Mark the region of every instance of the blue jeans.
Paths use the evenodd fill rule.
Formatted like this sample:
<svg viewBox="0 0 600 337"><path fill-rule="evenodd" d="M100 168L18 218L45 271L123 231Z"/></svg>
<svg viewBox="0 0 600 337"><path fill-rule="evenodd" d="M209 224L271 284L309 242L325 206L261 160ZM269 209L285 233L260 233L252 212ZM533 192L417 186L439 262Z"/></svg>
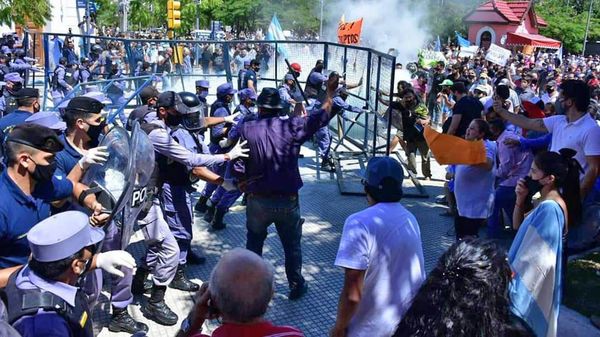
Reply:
<svg viewBox="0 0 600 337"><path fill-rule="evenodd" d="M268 233L268 227L274 222L285 252L285 268L286 274L290 288L303 285L305 281L301 274L302 264L301 238L302 234L298 196L280 196L268 197L249 194L247 200L247 206L246 211L247 221L246 225L248 230L246 248L262 256L263 245Z"/></svg>
<svg viewBox="0 0 600 337"><path fill-rule="evenodd" d="M488 229L487 227L488 238L493 239L498 238L502 229L501 227L503 215L502 210L507 214L509 219L512 219L512 216L516 201L515 187L507 186L498 186L495 192L494 205L492 213L488 220ZM513 223L511 220L509 224Z"/></svg>

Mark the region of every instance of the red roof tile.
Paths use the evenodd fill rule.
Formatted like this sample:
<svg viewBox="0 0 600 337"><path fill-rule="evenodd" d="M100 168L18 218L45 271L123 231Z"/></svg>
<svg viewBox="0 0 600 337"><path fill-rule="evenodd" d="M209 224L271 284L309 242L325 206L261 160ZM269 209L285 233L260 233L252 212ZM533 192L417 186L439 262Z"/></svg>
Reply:
<svg viewBox="0 0 600 337"><path fill-rule="evenodd" d="M465 21L478 21L486 17L490 18L492 17L489 12L497 12L511 23L519 23L526 11L529 5L529 1L509 1L495 0L496 9L494 9L493 1L489 1L482 4L478 8L465 18ZM547 26L547 23L540 17L536 15L536 22L541 26ZM490 20L494 22L498 20Z"/></svg>

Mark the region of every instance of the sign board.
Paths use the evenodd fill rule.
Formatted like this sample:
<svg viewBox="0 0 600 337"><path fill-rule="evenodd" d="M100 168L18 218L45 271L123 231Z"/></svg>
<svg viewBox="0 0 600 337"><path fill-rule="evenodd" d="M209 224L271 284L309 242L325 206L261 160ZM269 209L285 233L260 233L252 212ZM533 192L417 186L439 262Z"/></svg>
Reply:
<svg viewBox="0 0 600 337"><path fill-rule="evenodd" d="M418 51L418 59L419 65L423 68L428 69L437 64L437 62L442 61L447 65L447 60L442 52L438 52L431 50L423 49Z"/></svg>
<svg viewBox="0 0 600 337"><path fill-rule="evenodd" d="M363 20L362 18L356 21L340 23L338 27L338 42L341 44L351 45L355 45L359 44L361 33Z"/></svg>
<svg viewBox="0 0 600 337"><path fill-rule="evenodd" d="M461 47L458 56L461 57L469 57L471 58L475 56L476 55L479 48L478 46L470 46L466 47Z"/></svg>
<svg viewBox="0 0 600 337"><path fill-rule="evenodd" d="M512 54L510 50L505 49L495 44L491 44L489 48L485 58L486 60L501 66L506 66L507 63Z"/></svg>
<svg viewBox="0 0 600 337"><path fill-rule="evenodd" d="M89 2L90 9L93 8L95 9L96 7L94 0L76 0L76 8L81 9L85 9L86 7L86 2L90 1Z"/></svg>

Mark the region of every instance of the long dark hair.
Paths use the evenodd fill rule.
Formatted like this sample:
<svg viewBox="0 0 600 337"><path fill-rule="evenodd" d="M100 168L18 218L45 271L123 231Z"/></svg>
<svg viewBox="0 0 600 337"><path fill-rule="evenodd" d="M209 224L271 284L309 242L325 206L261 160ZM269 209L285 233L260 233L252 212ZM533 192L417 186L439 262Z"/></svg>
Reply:
<svg viewBox="0 0 600 337"><path fill-rule="evenodd" d="M446 337L471 336L504 337L509 321L509 308L508 285L512 274L505 255L493 242L480 239L467 239L455 243L440 259L436 267L431 273L415 297L411 306L398 326L393 337Z"/></svg>
<svg viewBox="0 0 600 337"><path fill-rule="evenodd" d="M490 125L486 120L479 118L475 119L473 119L472 122L475 122L478 126L479 131L484 134L483 139L487 140L491 138L492 134L490 129Z"/></svg>
<svg viewBox="0 0 600 337"><path fill-rule="evenodd" d="M548 151L540 153L535 157L534 162L539 169L547 175L553 175L555 178L555 185L558 189L566 204L568 212L568 220L569 226L575 225L580 221L582 212L582 207L580 195L580 181L579 179L582 168L575 158L576 151L569 148L564 148L556 152Z"/></svg>

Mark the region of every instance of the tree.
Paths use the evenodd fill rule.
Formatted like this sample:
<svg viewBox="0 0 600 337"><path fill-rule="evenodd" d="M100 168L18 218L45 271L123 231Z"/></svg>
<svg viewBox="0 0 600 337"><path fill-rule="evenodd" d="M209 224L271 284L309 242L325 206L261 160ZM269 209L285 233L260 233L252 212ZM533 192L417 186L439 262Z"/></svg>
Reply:
<svg viewBox="0 0 600 337"><path fill-rule="evenodd" d="M52 17L52 6L48 0L37 0L33 1L29 0L0 0L0 24L4 24L8 25L13 24L25 25L27 21L30 21L39 27L43 27L48 20Z"/></svg>
<svg viewBox="0 0 600 337"><path fill-rule="evenodd" d="M98 7L98 11L96 17L96 21L99 27L114 27L118 26L119 19L118 14L118 5L116 1L108 0L96 0L97 5Z"/></svg>

